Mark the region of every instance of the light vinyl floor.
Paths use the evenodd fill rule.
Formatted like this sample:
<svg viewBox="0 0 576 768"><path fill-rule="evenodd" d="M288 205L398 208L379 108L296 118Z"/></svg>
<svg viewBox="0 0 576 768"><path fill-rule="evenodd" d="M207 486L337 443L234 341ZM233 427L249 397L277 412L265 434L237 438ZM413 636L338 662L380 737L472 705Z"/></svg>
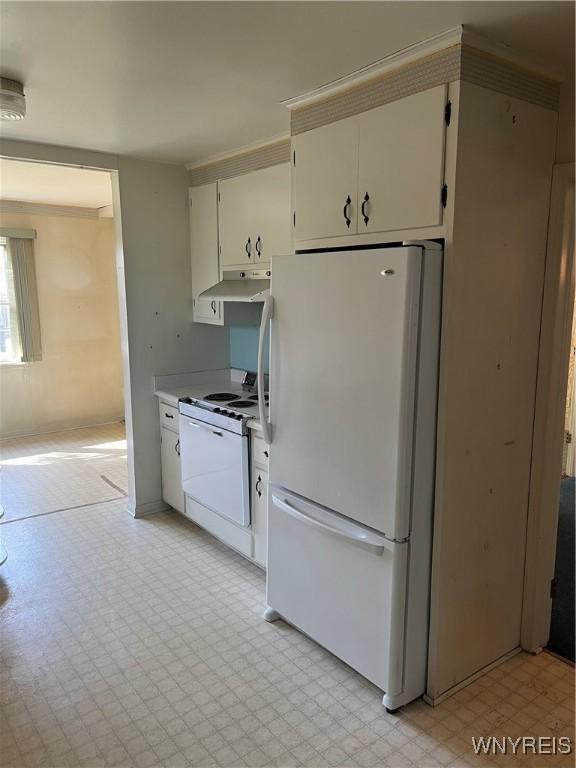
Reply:
<svg viewBox="0 0 576 768"><path fill-rule="evenodd" d="M377 689L316 644L282 622L263 622L265 576L260 570L176 513L162 513L137 521L127 513L121 492L112 502L99 497L109 492L94 480L94 505L87 501L85 472L109 475L120 489L125 487L119 456L102 444L118 442L84 430L71 451L70 433L49 436L51 464L32 460L22 472L35 487L25 508L21 483L11 476L2 487L3 503L13 514L0 528L9 559L0 569L0 763L3 768L122 766L130 767L279 766L423 767L512 765L572 766L573 756L474 756L471 736L573 736L573 668L548 655L518 655L434 709L419 700L393 716L385 712ZM13 458L33 457L43 450L27 438L2 446L3 470L25 465L9 463ZM109 450L116 457L117 469L105 466ZM70 504L81 499L90 507ZM27 517L26 509L43 513Z"/></svg>

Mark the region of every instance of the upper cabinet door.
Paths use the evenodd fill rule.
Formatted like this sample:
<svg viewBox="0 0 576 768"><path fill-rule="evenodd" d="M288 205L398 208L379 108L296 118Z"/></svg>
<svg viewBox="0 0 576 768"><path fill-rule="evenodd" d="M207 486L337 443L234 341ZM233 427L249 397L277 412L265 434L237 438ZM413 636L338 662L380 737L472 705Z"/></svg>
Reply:
<svg viewBox="0 0 576 768"><path fill-rule="evenodd" d="M218 186L219 194L219 224L220 246L220 267L239 265L244 266L255 263L255 246L254 239L255 217L254 213L257 202L257 191L253 173L249 173L221 181Z"/></svg>
<svg viewBox="0 0 576 768"><path fill-rule="evenodd" d="M193 319L197 322L207 322L213 324L223 324L223 316L221 303L204 299L199 299L197 295L219 281L218 247L218 224L217 187L216 183L189 188L191 263L192 277Z"/></svg>
<svg viewBox="0 0 576 768"><path fill-rule="evenodd" d="M357 115L301 134L293 138L293 145L295 212L295 236L297 240L303 240L352 234L356 234L357 210L357 193L359 122Z"/></svg>
<svg viewBox="0 0 576 768"><path fill-rule="evenodd" d="M359 121L360 131L359 180L358 193L358 233L426 227L440 224L442 216L441 194L443 182L446 86L442 85L385 105L362 114Z"/></svg>
<svg viewBox="0 0 576 768"><path fill-rule="evenodd" d="M254 244L255 264L268 263L273 255L284 255L292 252L292 241L290 195L290 166L288 162L253 172L253 194Z"/></svg>

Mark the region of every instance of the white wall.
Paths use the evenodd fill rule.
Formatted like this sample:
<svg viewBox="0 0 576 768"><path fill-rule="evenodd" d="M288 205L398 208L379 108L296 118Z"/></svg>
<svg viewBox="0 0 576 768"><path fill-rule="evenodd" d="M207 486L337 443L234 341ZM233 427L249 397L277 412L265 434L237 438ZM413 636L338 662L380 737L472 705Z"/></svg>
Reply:
<svg viewBox="0 0 576 768"><path fill-rule="evenodd" d="M130 381L130 406L135 485L132 511L139 516L161 508L160 436L157 402L153 394L153 375L225 367L229 365L228 329L193 323L188 218L188 175L186 169L175 166L118 158L118 177L121 217L118 221L123 245L123 272L119 276L119 282L125 284L128 348L126 379Z"/></svg>
<svg viewBox="0 0 576 768"><path fill-rule="evenodd" d="M35 433L108 422L124 418L118 308L115 266L115 239L114 222L109 219L72 218L60 216L4 213L0 215L0 226L35 229L38 235L34 243L38 288L43 352L42 361L17 365L0 365L0 423L2 436Z"/></svg>

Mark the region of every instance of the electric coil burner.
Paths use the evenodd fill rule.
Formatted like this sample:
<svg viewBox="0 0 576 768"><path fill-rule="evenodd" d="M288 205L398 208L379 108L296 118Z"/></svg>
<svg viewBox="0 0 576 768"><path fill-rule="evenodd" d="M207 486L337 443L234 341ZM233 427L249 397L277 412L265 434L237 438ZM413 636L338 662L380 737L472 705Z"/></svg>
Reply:
<svg viewBox="0 0 576 768"><path fill-rule="evenodd" d="M216 402L222 402L235 400L239 400L241 396L231 393L213 393L205 396L203 399L207 401Z"/></svg>

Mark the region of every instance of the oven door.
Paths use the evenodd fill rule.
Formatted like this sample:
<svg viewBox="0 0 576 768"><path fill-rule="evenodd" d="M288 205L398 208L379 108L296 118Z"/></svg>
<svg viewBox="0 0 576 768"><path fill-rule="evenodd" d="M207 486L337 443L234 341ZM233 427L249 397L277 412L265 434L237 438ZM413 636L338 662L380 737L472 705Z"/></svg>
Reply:
<svg viewBox="0 0 576 768"><path fill-rule="evenodd" d="M248 436L242 436L180 414L180 450L183 492L204 506L239 525L246 527L250 526L249 473Z"/></svg>

